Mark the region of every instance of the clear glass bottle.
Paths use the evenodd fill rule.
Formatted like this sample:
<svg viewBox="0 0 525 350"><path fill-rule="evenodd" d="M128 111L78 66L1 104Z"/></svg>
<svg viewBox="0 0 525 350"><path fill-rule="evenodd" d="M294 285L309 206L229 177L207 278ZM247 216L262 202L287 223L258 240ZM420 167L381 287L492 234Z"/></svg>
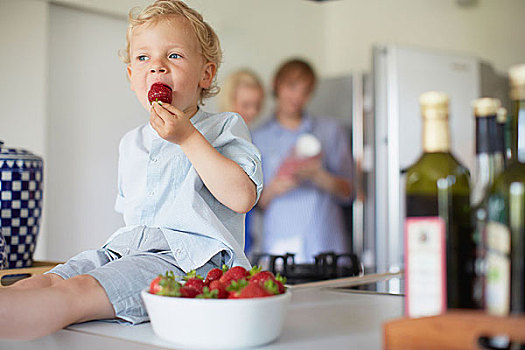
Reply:
<svg viewBox="0 0 525 350"><path fill-rule="evenodd" d="M487 246L486 256L487 274L485 289L485 300L487 311L492 314L499 315L506 315L510 313L525 313L525 307L525 64L511 68L509 73L511 84L511 96L514 106L513 114L511 120L511 151L512 157L508 166L497 178L490 192L487 205L488 221L485 231Z"/></svg>
<svg viewBox="0 0 525 350"><path fill-rule="evenodd" d="M431 91L421 95L420 100L423 118L423 153L417 162L407 170L406 181L405 257L405 289L406 295L405 304L406 314L410 317L428 316L442 313L448 308L470 308L475 306L473 298L473 272L474 248L470 220L470 180L469 171L457 161L450 151L448 116L448 97L445 93Z"/></svg>

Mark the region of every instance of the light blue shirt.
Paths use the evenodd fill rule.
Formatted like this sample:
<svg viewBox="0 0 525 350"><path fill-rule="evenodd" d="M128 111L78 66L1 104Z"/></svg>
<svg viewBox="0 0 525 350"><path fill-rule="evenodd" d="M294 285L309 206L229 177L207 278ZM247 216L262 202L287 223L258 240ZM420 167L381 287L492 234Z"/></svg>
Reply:
<svg viewBox="0 0 525 350"><path fill-rule="evenodd" d="M115 209L123 215L126 226L116 231L107 241L106 246L118 236L129 231L138 226L160 227L181 269L187 272L203 265L212 257L221 251L225 252L227 264L249 266L249 262L243 252L244 240L244 214L239 214L220 203L208 190L192 165L179 146L162 139L148 122L132 130L123 137L119 145L118 192ZM239 164L256 185L258 198L262 189L262 175L260 151L250 142L250 133L239 114L229 113L212 114L199 110L190 120L199 132L222 154Z"/></svg>
<svg viewBox="0 0 525 350"><path fill-rule="evenodd" d="M310 182L305 182L295 189L274 198L264 211L262 244L264 253L277 254L283 254L288 252L296 254L296 262L313 262L313 257L322 252L333 251L337 253L348 253L350 238L346 230L345 220L341 206L343 202L336 197L320 189ZM274 118L259 128L252 132L253 142L261 150L263 166L264 183L268 184L273 180L283 160L289 155L296 143L298 136L305 133L310 133L318 138L322 146L322 166L332 174L352 181L352 159L348 133L334 118L315 118L305 115L299 128L292 130L282 127Z"/></svg>

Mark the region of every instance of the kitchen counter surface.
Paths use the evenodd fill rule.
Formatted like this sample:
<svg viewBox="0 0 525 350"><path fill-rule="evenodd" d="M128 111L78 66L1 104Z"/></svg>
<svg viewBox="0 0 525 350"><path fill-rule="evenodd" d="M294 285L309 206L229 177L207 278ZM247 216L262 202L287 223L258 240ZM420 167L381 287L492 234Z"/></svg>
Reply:
<svg viewBox="0 0 525 350"><path fill-rule="evenodd" d="M292 299L281 336L274 342L259 348L268 350L287 349L382 349L382 325L386 320L401 317L403 312L403 296L359 291L333 287L346 287L389 278L396 275L387 274L349 278L292 286ZM100 321L74 325L48 336L32 341L0 341L0 349L37 349L41 350L70 349L110 349L114 350L157 349L176 349L173 345L155 336L149 323L133 326Z"/></svg>

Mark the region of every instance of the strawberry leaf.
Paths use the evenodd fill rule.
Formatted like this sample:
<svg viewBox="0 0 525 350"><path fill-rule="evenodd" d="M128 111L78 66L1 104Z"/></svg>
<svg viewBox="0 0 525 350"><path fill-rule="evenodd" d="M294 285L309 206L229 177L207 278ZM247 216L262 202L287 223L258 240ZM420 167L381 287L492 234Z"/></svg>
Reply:
<svg viewBox="0 0 525 350"><path fill-rule="evenodd" d="M250 276L250 277L256 274L261 271L262 271L262 266L254 266L249 270Z"/></svg>
<svg viewBox="0 0 525 350"><path fill-rule="evenodd" d="M216 289L210 291L208 287L207 286L203 288L203 292L200 294L196 296L196 298L205 299L217 299L219 291Z"/></svg>
<svg viewBox="0 0 525 350"><path fill-rule="evenodd" d="M232 281L228 287L226 287L226 290L230 292L240 291L241 290L248 285L248 284L247 280L243 278L237 281Z"/></svg>
<svg viewBox="0 0 525 350"><path fill-rule="evenodd" d="M276 295L279 294L279 290L277 285L274 281L270 280L266 280L264 283L264 287L267 291Z"/></svg>
<svg viewBox="0 0 525 350"><path fill-rule="evenodd" d="M197 278L202 280L205 278L201 277L203 276L197 275L196 270L192 270L186 274L187 275L182 278L186 281L187 281L192 278Z"/></svg>
<svg viewBox="0 0 525 350"><path fill-rule="evenodd" d="M275 279L283 284L286 284L287 279L286 278L286 277L280 275L280 273L277 273L276 277L275 278Z"/></svg>

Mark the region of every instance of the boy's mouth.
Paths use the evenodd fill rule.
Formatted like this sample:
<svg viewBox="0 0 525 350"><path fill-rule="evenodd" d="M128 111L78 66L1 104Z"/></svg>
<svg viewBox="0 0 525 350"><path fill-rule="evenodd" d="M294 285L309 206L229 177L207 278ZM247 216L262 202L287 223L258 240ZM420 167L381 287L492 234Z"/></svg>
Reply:
<svg viewBox="0 0 525 350"><path fill-rule="evenodd" d="M148 93L148 99L150 103L155 102L161 102L169 104L171 104L172 100L172 89L168 86L162 83L154 83L150 88L149 92Z"/></svg>

